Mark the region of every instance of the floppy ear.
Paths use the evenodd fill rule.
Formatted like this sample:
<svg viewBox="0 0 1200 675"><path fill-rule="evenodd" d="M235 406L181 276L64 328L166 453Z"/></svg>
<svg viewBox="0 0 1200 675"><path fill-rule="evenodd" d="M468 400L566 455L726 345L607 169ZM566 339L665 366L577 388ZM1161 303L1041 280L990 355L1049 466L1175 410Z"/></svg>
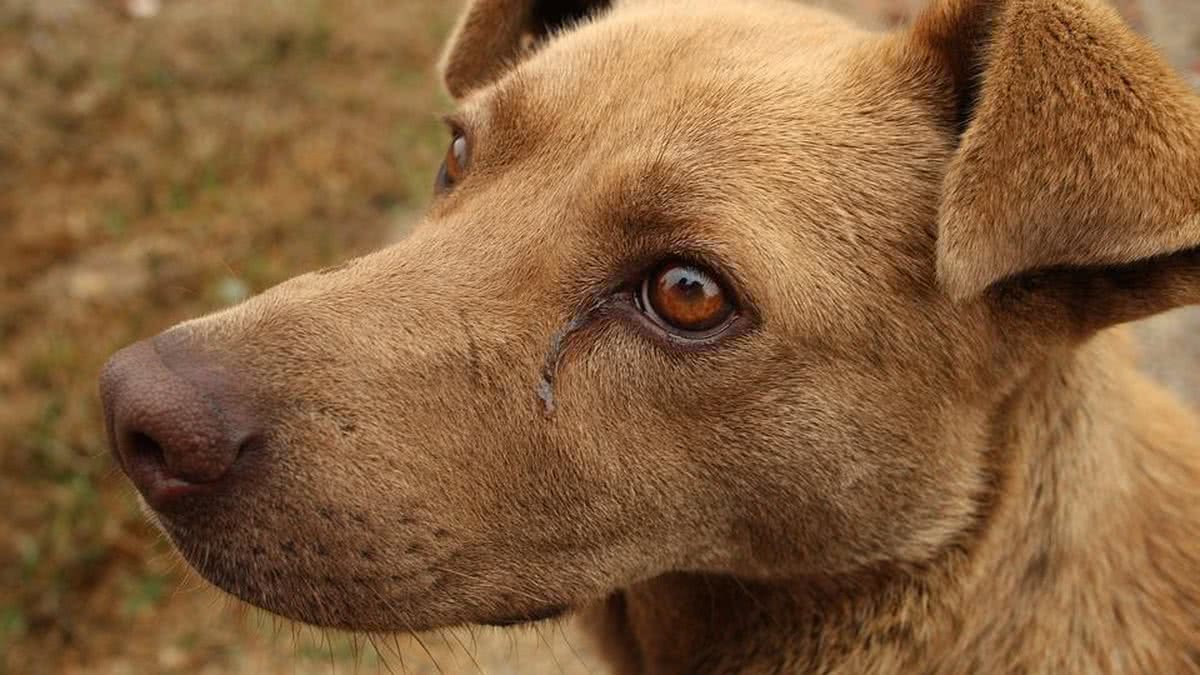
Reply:
<svg viewBox="0 0 1200 675"><path fill-rule="evenodd" d="M1146 42L1132 32L1113 10L1095 0L937 0L915 25L911 38L932 57L951 84L960 144L949 166L939 212L937 255L938 275L946 290L957 299L975 298L995 284L1034 272L1042 287L1058 280L1107 296L1083 298L1079 292L1055 291L1088 304L1070 311L1099 313L1085 322L1103 326L1200 300L1200 99Z"/></svg>
<svg viewBox="0 0 1200 675"><path fill-rule="evenodd" d="M453 97L462 98L477 88L492 83L546 38L556 31L592 16L610 5L612 0L470 0L450 40L442 61L442 71L447 88Z"/></svg>

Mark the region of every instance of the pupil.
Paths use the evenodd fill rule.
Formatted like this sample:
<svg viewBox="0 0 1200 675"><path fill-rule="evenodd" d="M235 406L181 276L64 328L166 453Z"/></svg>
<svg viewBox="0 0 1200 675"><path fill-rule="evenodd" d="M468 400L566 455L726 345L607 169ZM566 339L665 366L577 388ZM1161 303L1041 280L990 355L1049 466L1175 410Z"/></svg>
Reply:
<svg viewBox="0 0 1200 675"><path fill-rule="evenodd" d="M675 288L676 292L688 300L692 301L704 299L708 294L704 277L698 274L694 270L687 268L674 268L668 272L668 283Z"/></svg>
<svg viewBox="0 0 1200 675"><path fill-rule="evenodd" d="M699 281L683 278L679 282L678 287L685 295L692 296L696 296L703 295L703 285Z"/></svg>

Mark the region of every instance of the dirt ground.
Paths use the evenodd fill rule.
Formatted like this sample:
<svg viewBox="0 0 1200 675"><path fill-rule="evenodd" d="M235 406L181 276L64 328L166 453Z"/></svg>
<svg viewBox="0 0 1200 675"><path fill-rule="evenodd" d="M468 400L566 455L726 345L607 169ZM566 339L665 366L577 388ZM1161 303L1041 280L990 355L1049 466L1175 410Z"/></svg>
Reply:
<svg viewBox="0 0 1200 675"><path fill-rule="evenodd" d="M431 66L460 3L441 0L164 0L160 9L148 0L0 0L0 509L0 673L102 673L599 672L582 637L555 623L517 633L485 630L371 640L302 629L242 607L190 577L142 518L131 491L114 471L100 429L95 377L105 358L118 347L191 316L227 306L299 272L375 248L398 235L421 212L447 138L436 117L449 109ZM1121 9L1200 82L1200 1L1125 0ZM825 0L821 4L857 13L878 25L904 19L917 0Z"/></svg>

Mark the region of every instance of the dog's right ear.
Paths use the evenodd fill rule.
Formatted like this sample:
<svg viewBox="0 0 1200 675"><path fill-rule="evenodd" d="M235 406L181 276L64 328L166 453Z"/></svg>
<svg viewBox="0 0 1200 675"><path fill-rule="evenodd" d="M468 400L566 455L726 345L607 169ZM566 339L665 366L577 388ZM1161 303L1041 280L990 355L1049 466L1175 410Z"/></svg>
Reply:
<svg viewBox="0 0 1200 675"><path fill-rule="evenodd" d="M476 89L493 82L555 32L593 16L611 5L613 0L470 0L450 40L442 61L442 72L447 89L454 98L461 99Z"/></svg>

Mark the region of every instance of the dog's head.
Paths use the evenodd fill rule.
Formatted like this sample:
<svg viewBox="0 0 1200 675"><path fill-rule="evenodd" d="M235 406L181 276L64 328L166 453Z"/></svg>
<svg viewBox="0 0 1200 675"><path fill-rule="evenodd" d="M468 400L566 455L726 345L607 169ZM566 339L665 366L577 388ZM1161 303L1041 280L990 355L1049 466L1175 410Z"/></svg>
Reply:
<svg viewBox="0 0 1200 675"><path fill-rule="evenodd" d="M763 580L849 574L884 565L921 564L968 535L986 488L991 417L1031 367L1108 326L1200 299L1200 103L1111 11L1088 0L942 0L911 28L892 34L864 33L825 13L782 2L476 0L469 4L445 57L445 81L459 103L435 202L416 232L393 248L289 281L239 306L183 325L119 353L105 370L102 386L115 453L184 557L210 581L252 603L312 623L362 629L420 629L464 622L506 622L545 616L672 570L707 571Z"/></svg>

